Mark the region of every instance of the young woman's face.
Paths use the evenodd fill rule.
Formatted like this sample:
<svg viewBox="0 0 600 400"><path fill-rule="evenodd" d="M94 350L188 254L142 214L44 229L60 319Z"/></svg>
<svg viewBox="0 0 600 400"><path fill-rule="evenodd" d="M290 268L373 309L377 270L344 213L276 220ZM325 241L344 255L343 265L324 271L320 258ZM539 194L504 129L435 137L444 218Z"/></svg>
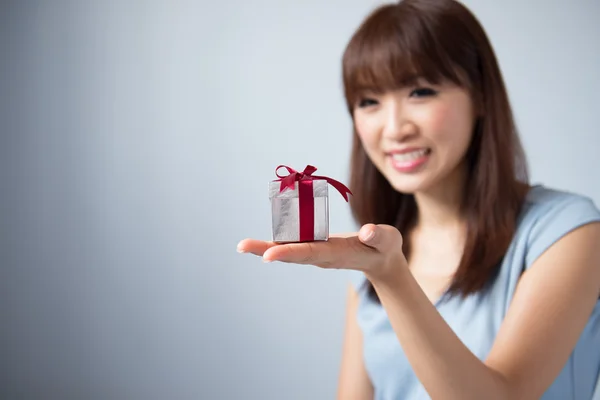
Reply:
<svg viewBox="0 0 600 400"><path fill-rule="evenodd" d="M354 125L366 152L374 164L397 191L405 193L415 193L428 190L455 174L459 173L472 137L475 119L472 102L468 91L450 84L432 85L420 80L417 85L380 94L366 93L355 103L354 114Z"/></svg>

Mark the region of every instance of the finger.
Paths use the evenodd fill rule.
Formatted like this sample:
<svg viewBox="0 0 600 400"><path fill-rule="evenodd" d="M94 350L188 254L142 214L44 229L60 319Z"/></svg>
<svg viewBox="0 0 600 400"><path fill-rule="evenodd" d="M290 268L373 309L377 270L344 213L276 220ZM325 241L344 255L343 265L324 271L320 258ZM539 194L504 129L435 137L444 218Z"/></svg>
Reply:
<svg viewBox="0 0 600 400"><path fill-rule="evenodd" d="M238 243L237 247L237 251L241 253L249 253L261 256L263 255L265 251L272 247L277 246L277 243L269 241L264 241L252 239L244 239Z"/></svg>
<svg viewBox="0 0 600 400"><path fill-rule="evenodd" d="M340 238L344 238L357 237L359 233L355 232L349 232L347 233L343 233L331 234L330 237L331 238L335 237Z"/></svg>
<svg viewBox="0 0 600 400"><path fill-rule="evenodd" d="M362 243L370 246L374 245L373 239L374 239L376 233L377 227L377 225L373 224L369 223L371 224L366 224L362 226L358 233L358 238Z"/></svg>
<svg viewBox="0 0 600 400"><path fill-rule="evenodd" d="M377 225L373 224L364 224L359 231L359 240L366 245L375 249L381 252L388 252L391 250L401 249L402 245L402 237L399 231L393 226L382 224Z"/></svg>
<svg viewBox="0 0 600 400"><path fill-rule="evenodd" d="M319 241L299 243L284 244L270 248L264 253L263 258L264 262L278 261L301 264L310 264L325 267L333 266L344 254L344 250L348 249L347 239L332 237L327 241Z"/></svg>

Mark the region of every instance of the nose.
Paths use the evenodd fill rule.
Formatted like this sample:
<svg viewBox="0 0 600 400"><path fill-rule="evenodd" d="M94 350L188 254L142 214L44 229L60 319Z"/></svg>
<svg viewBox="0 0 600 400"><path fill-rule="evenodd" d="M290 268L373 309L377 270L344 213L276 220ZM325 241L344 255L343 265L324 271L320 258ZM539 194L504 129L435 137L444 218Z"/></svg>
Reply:
<svg viewBox="0 0 600 400"><path fill-rule="evenodd" d="M406 113L402 108L399 101L390 101L386 110L385 123L383 131L383 136L392 141L402 141L413 136L417 133L417 128Z"/></svg>

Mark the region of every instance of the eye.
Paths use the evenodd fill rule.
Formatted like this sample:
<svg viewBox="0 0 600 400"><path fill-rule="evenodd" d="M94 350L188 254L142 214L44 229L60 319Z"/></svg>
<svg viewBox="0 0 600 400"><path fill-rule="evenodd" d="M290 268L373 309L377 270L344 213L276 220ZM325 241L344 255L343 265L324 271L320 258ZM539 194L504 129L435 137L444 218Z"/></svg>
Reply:
<svg viewBox="0 0 600 400"><path fill-rule="evenodd" d="M370 106L377 105L378 103L375 99L369 98L362 98L364 99L359 99L358 103L357 101L357 106L360 108L365 108Z"/></svg>
<svg viewBox="0 0 600 400"><path fill-rule="evenodd" d="M413 90L410 94L410 97L416 97L418 98L432 96L436 95L437 93L436 91L430 88L426 88L424 87L422 88L417 88Z"/></svg>

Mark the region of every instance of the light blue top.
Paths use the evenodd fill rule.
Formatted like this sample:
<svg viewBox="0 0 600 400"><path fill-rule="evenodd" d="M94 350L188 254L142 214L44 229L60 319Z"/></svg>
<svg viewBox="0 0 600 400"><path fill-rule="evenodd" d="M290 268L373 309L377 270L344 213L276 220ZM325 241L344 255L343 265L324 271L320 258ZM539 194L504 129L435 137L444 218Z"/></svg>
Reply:
<svg viewBox="0 0 600 400"><path fill-rule="evenodd" d="M470 350L483 361L488 354L513 297L516 285L522 270L526 269L550 246L565 234L577 227L593 221L600 221L600 213L591 199L579 195L535 185L528 194L525 206L520 216L516 233L502 263L498 276L489 289L462 300L458 297L440 299L435 305L446 321ZM417 400L430 398L411 368L382 307L367 297L366 290L360 290L360 302L357 315L359 325L363 333L364 361L369 376L375 389L375 400ZM600 304L599 300L574 350L560 374L544 395L542 400L600 400ZM358 290L364 281L364 274L351 270L351 280Z"/></svg>

